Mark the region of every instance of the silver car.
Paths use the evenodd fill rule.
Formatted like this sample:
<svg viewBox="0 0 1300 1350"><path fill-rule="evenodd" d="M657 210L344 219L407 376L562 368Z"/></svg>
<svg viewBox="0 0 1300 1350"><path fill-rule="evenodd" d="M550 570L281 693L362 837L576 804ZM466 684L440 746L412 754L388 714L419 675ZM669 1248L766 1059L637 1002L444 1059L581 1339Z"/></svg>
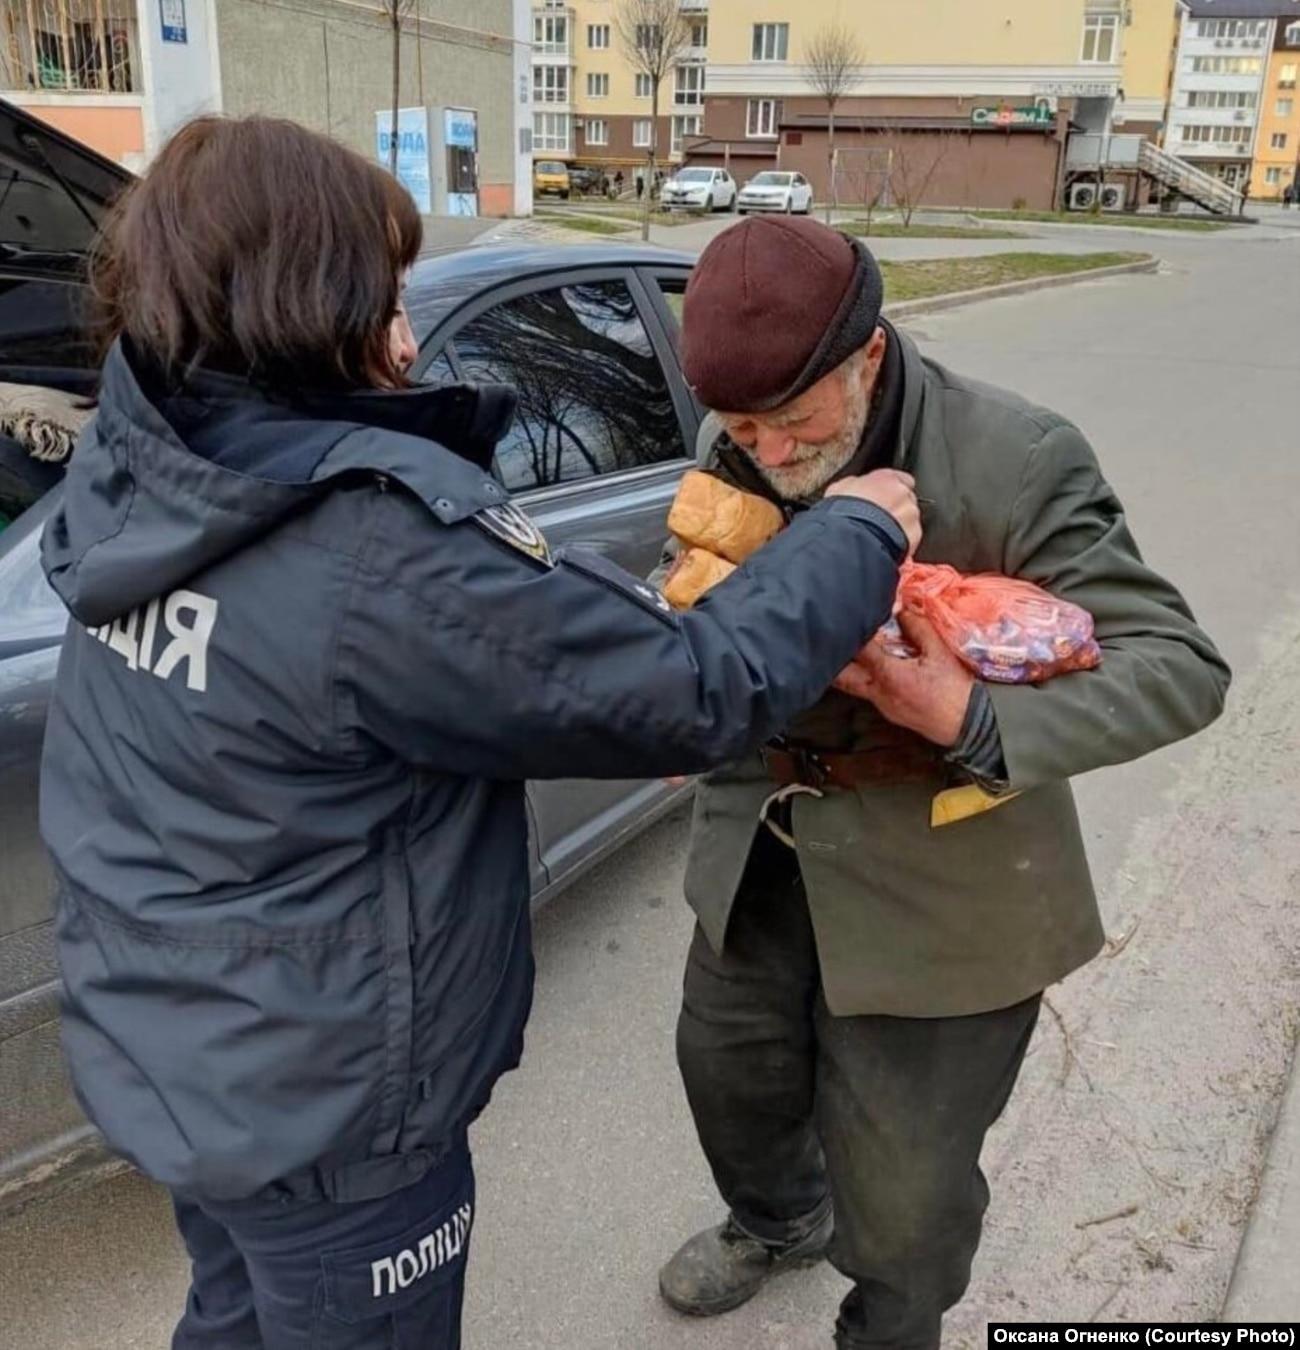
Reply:
<svg viewBox="0 0 1300 1350"><path fill-rule="evenodd" d="M676 318L691 259L656 249L533 247L472 249L424 258L413 271L406 302L422 353L413 375L420 381L489 380L514 384L521 395L516 421L499 448L494 471L555 544L583 544L644 576L658 562L669 504L694 447L700 415L677 366ZM14 522L0 528L0 1108L0 1211L113 1166L72 1099L61 1065L50 876L37 831L38 770L44 722L66 616L39 568L39 533L58 496L58 474L0 434L0 507ZM123 170L6 104L0 103L0 158L7 181L0 208L0 381L93 392L95 362L81 322L84 256L108 202L127 179ZM660 782L571 782L529 786L534 898L542 901L673 805L681 792ZM583 369L581 401L572 398L574 365Z"/></svg>

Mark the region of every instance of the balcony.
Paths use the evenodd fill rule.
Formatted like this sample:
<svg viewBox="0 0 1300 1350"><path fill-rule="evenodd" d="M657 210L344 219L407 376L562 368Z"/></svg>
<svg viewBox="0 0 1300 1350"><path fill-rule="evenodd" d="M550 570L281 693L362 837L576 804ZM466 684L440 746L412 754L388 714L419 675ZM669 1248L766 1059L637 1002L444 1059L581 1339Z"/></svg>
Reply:
<svg viewBox="0 0 1300 1350"><path fill-rule="evenodd" d="M576 15L572 9L549 5L533 9L533 35L532 50L534 62L552 62L559 58L572 59L575 51L576 33Z"/></svg>
<svg viewBox="0 0 1300 1350"><path fill-rule="evenodd" d="M685 12L694 13L707 13L709 10L709 0L681 0L680 8Z"/></svg>
<svg viewBox="0 0 1300 1350"><path fill-rule="evenodd" d="M139 52L137 16L133 0L0 0L6 39L0 46L0 89L28 94L91 95L140 93L142 68Z"/></svg>

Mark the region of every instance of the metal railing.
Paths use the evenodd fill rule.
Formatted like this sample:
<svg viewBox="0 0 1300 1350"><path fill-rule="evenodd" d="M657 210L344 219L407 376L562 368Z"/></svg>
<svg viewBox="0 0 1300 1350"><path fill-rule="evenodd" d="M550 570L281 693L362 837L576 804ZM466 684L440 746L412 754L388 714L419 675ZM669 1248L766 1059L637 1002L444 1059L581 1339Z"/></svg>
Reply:
<svg viewBox="0 0 1300 1350"><path fill-rule="evenodd" d="M1241 194L1222 180L1163 150L1141 136L1130 134L1113 135L1076 133L1071 137L1067 150L1067 167L1074 173L1108 169L1131 172L1135 169L1212 212L1227 214L1235 212L1241 205ZM1249 147L1204 142L1204 149L1218 158L1248 151Z"/></svg>
<svg viewBox="0 0 1300 1350"><path fill-rule="evenodd" d="M138 93L142 85L135 0L0 0L0 87L7 91L82 93Z"/></svg>
<svg viewBox="0 0 1300 1350"><path fill-rule="evenodd" d="M1242 194L1221 180L1160 149L1150 142L1143 142L1139 161L1141 169L1153 178L1209 210L1220 213L1233 213L1241 206Z"/></svg>

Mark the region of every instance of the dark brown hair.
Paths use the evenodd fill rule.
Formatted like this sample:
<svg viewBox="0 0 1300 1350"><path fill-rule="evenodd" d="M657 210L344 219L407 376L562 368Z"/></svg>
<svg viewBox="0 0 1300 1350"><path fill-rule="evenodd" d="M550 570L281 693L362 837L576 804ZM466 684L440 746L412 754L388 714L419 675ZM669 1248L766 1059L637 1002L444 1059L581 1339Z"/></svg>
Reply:
<svg viewBox="0 0 1300 1350"><path fill-rule="evenodd" d="M388 328L399 304L401 275L420 253L421 221L409 193L383 169L336 142L289 121L259 117L240 119L205 117L189 123L166 144L143 177L116 203L91 259L90 276L96 316L105 348L122 334L169 379L181 380L197 365L246 376L272 389L393 386L404 383L389 354Z"/></svg>

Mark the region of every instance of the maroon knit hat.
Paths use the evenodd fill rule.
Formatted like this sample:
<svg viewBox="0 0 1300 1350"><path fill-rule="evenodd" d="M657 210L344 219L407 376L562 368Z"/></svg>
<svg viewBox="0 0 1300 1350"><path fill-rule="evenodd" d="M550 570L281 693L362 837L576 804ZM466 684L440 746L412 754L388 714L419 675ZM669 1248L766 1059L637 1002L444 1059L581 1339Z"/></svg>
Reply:
<svg viewBox="0 0 1300 1350"><path fill-rule="evenodd" d="M868 342L878 323L883 299L883 280L877 263L863 244L809 218L752 217L719 234L702 253L685 293L681 347L685 377L704 406L729 412L763 412L787 403L817 382Z"/></svg>

